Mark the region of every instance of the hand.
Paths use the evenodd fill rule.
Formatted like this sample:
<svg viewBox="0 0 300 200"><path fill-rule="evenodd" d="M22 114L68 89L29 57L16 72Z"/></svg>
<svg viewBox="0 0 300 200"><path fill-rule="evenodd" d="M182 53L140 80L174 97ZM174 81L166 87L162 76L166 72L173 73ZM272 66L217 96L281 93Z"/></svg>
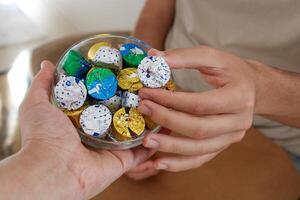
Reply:
<svg viewBox="0 0 300 200"><path fill-rule="evenodd" d="M50 94L53 78L53 74L55 67L49 61L43 61L41 70L34 79L27 96L21 106L20 111L20 126L22 138L22 152L30 159L30 171L34 170L36 166L46 163L56 169L48 172L47 177L51 177L52 185L43 185L39 182L35 183L34 179L30 179L32 187L30 189L36 199L42 199L37 194L42 194L51 199L56 199L50 194L58 196L61 191L61 199L87 199L92 197L103 190L115 180L128 170L147 159L153 152L142 147L136 148L135 150L119 151L93 150L86 148L81 142L78 134L72 123L64 113L50 103ZM67 184L66 177L63 181L59 176L54 176L53 172L66 175L71 180ZM70 186L74 186L68 192L67 190ZM39 181L44 177L36 177ZM51 192L50 186L54 187ZM50 192L49 196L44 194Z"/></svg>
<svg viewBox="0 0 300 200"><path fill-rule="evenodd" d="M152 164L148 163L147 166L152 166L157 170L180 171L198 167L215 157L219 153L233 143L240 141L244 136L246 131L252 124L256 93L255 77L255 71L249 62L238 57L209 47L200 46L195 48L185 49L176 49L163 52L153 50L149 53L164 57L172 69L185 68L196 69L204 78L209 84L213 85L216 89L201 93L183 92L174 92L158 89L149 89L145 88L139 91L139 95L143 99L138 109L142 113L151 117L153 121L175 132L180 134L180 136L171 136L159 134L150 134L145 137L143 144L146 147L156 149L163 152L178 154L177 156L168 156L155 159Z"/></svg>

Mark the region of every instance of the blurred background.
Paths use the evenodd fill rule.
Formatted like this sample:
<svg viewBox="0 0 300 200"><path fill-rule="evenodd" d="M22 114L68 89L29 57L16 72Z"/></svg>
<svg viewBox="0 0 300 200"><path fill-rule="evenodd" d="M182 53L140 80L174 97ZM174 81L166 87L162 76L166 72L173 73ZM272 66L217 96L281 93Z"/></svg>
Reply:
<svg viewBox="0 0 300 200"><path fill-rule="evenodd" d="M89 35L100 33L115 32L129 34L133 27L145 0L90 0L86 1L80 0L0 0L0 105L1 114L0 119L0 159L18 150L19 146L19 136L17 127L17 109L25 94L33 74L37 71L40 60L47 58L55 62L60 54L71 44Z"/></svg>

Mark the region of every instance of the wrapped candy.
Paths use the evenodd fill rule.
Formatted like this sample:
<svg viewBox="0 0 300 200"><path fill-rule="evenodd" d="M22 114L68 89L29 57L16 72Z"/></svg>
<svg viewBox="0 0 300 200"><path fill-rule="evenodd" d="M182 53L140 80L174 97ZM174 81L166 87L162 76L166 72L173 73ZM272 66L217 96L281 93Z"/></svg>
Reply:
<svg viewBox="0 0 300 200"><path fill-rule="evenodd" d="M118 83L119 87L123 89L123 90L127 90L131 92L137 91L138 90L142 88L143 86L139 78L137 73L137 69L135 68L127 68L120 71L117 77L118 81Z"/></svg>
<svg viewBox="0 0 300 200"><path fill-rule="evenodd" d="M101 42L97 43L92 46L91 47L88 52L88 56L87 54L88 59L92 60L94 59L99 48L104 47L111 47L111 44L110 44L106 42Z"/></svg>
<svg viewBox="0 0 300 200"><path fill-rule="evenodd" d="M130 139L135 138L143 134L145 130L145 122L143 117L138 111L136 108L130 108L124 109L126 108L121 108L114 114L113 119L113 134L120 140L126 140Z"/></svg>
<svg viewBox="0 0 300 200"><path fill-rule="evenodd" d="M109 66L110 66L115 69L122 69L123 61L122 62L122 57L120 53L117 49L105 46L99 48L96 53L95 56L92 61L98 66L102 67Z"/></svg>
<svg viewBox="0 0 300 200"><path fill-rule="evenodd" d="M144 86L152 88L159 88L165 86L170 79L171 72L169 67L165 60L161 57L153 56L148 56L143 59L138 67L138 68L137 72L140 79Z"/></svg>
<svg viewBox="0 0 300 200"><path fill-rule="evenodd" d="M61 78L61 79L56 85L54 88L54 93L55 101L60 108L68 110L75 110L81 107L84 103L87 96L87 91L83 82L77 78L75 77L67 77L69 76Z"/></svg>
<svg viewBox="0 0 300 200"><path fill-rule="evenodd" d="M125 43L127 44L123 44L120 48L120 52L126 64L127 65L131 67L137 67L140 63L147 55L145 51L139 46L137 44L131 43Z"/></svg>
<svg viewBox="0 0 300 200"><path fill-rule="evenodd" d="M94 105L87 107L82 113L80 117L80 124L83 131L87 134L92 136L101 138L106 136L106 135L110 129L110 127L112 119L112 115L108 108L106 106L102 105Z"/></svg>
<svg viewBox="0 0 300 200"><path fill-rule="evenodd" d="M92 68L87 74L85 83L88 91L88 94L95 99L100 100L105 100L109 99L115 95L117 90L117 79L113 72L109 69L103 68Z"/></svg>
<svg viewBox="0 0 300 200"><path fill-rule="evenodd" d="M87 61L85 59L80 53L74 50L70 50L64 57L62 61L62 65L65 72L67 76L73 76L79 79L82 79L90 68L91 68L91 64Z"/></svg>

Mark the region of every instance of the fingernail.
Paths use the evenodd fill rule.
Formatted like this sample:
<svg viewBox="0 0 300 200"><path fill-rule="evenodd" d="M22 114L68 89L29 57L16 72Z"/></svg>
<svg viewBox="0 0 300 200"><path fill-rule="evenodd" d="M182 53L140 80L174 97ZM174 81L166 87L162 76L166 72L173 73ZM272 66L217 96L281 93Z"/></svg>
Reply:
<svg viewBox="0 0 300 200"><path fill-rule="evenodd" d="M42 69L46 67L47 65L47 61L45 60L41 62L41 64L40 68Z"/></svg>
<svg viewBox="0 0 300 200"><path fill-rule="evenodd" d="M40 69L43 69L45 67L45 63L46 62L42 61L40 67Z"/></svg>
<svg viewBox="0 0 300 200"><path fill-rule="evenodd" d="M138 108L139 112L140 112L145 115L147 116L151 116L151 109L145 105L144 106L143 101L139 106Z"/></svg>
<svg viewBox="0 0 300 200"><path fill-rule="evenodd" d="M151 139L146 140L145 147L150 148L154 148L155 149L159 148L159 144L156 140L149 138Z"/></svg>
<svg viewBox="0 0 300 200"><path fill-rule="evenodd" d="M163 163L158 163L158 165L156 167L157 170L165 170L169 167L165 164Z"/></svg>

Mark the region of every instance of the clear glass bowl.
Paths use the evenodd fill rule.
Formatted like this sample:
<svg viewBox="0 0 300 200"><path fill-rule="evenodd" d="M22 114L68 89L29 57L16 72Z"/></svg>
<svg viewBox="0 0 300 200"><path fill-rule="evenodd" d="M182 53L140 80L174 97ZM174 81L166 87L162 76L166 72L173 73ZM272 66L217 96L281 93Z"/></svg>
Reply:
<svg viewBox="0 0 300 200"><path fill-rule="evenodd" d="M56 67L53 89L54 91L54 86L59 80L59 78L63 72L62 62L67 53L71 50L75 50L79 52L87 59L87 55L89 50L93 45L97 43L104 42L108 43L114 48L119 49L123 43L133 43L141 47L146 53L151 48L149 45L142 41L132 37L128 36L122 36L107 34L100 34L83 40L77 43L72 46L62 55L57 64ZM91 147L96 148L116 150L120 150L129 149L137 146L141 144L147 130L140 136L134 139L122 141L110 141L105 139L94 137L83 132L81 128L77 128L78 132L83 143ZM151 130L151 132L158 132L161 126L157 126L155 129ZM52 103L56 104L54 97L54 92L52 92Z"/></svg>

